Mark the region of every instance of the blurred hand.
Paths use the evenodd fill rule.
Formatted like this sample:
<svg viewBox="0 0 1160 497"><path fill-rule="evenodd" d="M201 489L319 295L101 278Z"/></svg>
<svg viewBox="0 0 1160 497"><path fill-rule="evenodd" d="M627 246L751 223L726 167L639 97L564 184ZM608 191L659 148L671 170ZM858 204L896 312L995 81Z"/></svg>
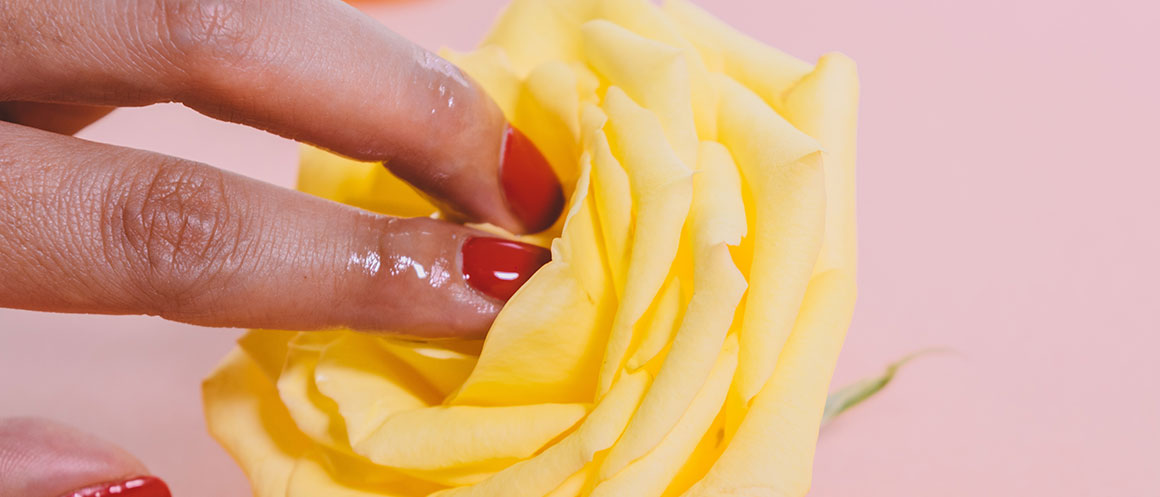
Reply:
<svg viewBox="0 0 1160 497"><path fill-rule="evenodd" d="M63 425L46 420L28 418L0 419L0 497L169 497L169 490L161 480L149 476L143 464L123 450L105 441Z"/></svg>
<svg viewBox="0 0 1160 497"><path fill-rule="evenodd" d="M464 226L427 219L398 219L371 214L174 157L89 142L69 136L116 107L177 101L212 117L253 126L362 160L379 161L437 202L455 219L489 222L517 233L538 232L553 224L563 208L562 190L546 160L524 136L509 126L496 104L460 70L336 0L0 0L0 205L0 306L43 311L154 315L199 325L309 330L342 327L422 336L482 336L507 297L549 257L544 249L498 240ZM0 421L0 497L53 497L80 487L146 474L139 462L102 442L43 421ZM155 485L141 483L119 495L136 497Z"/></svg>

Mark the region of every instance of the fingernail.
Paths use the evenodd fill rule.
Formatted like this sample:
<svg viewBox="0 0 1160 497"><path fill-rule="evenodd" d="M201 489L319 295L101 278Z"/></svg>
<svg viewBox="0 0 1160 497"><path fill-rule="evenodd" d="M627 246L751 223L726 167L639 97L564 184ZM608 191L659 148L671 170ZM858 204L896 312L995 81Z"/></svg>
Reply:
<svg viewBox="0 0 1160 497"><path fill-rule="evenodd" d="M121 481L96 485L72 492L61 497L171 497L170 491L165 483L161 479L151 476L143 476Z"/></svg>
<svg viewBox="0 0 1160 497"><path fill-rule="evenodd" d="M522 132L508 124L505 131L500 175L506 201L510 210L516 215L529 233L542 231L550 227L561 214L564 204L564 196L560 182L546 159L531 141Z"/></svg>
<svg viewBox="0 0 1160 497"><path fill-rule="evenodd" d="M542 266L551 260L551 254L549 250L537 246L515 241L488 237L476 237L465 241L462 250L462 264L464 277L470 286L487 295L500 300L506 301Z"/></svg>

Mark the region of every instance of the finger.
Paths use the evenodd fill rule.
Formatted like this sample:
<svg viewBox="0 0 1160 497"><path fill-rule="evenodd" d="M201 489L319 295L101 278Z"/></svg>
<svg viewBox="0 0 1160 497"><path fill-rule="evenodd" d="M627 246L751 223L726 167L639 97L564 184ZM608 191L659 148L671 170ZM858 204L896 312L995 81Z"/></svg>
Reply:
<svg viewBox="0 0 1160 497"><path fill-rule="evenodd" d="M403 219L380 216L194 163L151 153L93 143L0 122L0 306L50 311L156 315L199 325L310 330L343 326L427 337L483 335L507 296L547 259L547 250L523 244L500 244L481 232L429 218Z"/></svg>
<svg viewBox="0 0 1160 497"><path fill-rule="evenodd" d="M137 105L177 100L213 117L255 126L360 159L384 161L392 171L463 217L495 224L515 232L535 232L551 226L563 208L563 195L557 177L533 144L508 126L499 108L478 86L451 64L402 38L348 6L333 0L186 0L78 2L63 0L13 0L6 2L8 25L0 34L0 67L13 68L0 74L0 100L63 101L113 105Z"/></svg>
<svg viewBox="0 0 1160 497"><path fill-rule="evenodd" d="M141 463L122 449L104 440L59 423L31 418L0 419L0 497L89 497L115 495L122 497L167 497L171 494L161 480L151 476Z"/></svg>
<svg viewBox="0 0 1160 497"><path fill-rule="evenodd" d="M78 132L110 112L114 107L93 105L28 102L2 102L0 106L0 121L5 121L63 134L70 135Z"/></svg>

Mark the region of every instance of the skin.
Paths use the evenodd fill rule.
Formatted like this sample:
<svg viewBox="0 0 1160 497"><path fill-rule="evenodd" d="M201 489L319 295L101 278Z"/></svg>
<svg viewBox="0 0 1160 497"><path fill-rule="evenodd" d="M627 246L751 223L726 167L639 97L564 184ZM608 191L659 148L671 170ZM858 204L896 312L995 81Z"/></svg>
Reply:
<svg viewBox="0 0 1160 497"><path fill-rule="evenodd" d="M154 315L198 325L290 329L355 328L381 330L424 337L483 335L502 304L467 287L457 264L462 241L478 233L459 225L426 219L406 220L374 215L178 158L85 141L70 136L116 107L178 101L211 117L248 125L364 160L381 161L461 219L489 222L518 233L526 231L504 202L497 173L505 121L496 104L456 68L336 0L0 0L0 201L0 306L43 311ZM0 420L0 497L53 497L86 485L147 473L141 463L108 443L45 420Z"/></svg>

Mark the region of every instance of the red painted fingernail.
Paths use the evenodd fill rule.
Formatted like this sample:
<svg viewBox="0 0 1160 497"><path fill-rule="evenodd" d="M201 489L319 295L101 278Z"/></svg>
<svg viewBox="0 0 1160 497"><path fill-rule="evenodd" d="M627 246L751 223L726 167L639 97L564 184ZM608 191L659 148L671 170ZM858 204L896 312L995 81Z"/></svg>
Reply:
<svg viewBox="0 0 1160 497"><path fill-rule="evenodd" d="M62 497L171 497L170 491L166 484L159 478L151 476L143 476L121 481L96 485L67 494Z"/></svg>
<svg viewBox="0 0 1160 497"><path fill-rule="evenodd" d="M488 237L476 237L465 241L462 250L462 264L464 276L470 286L483 293L497 299L506 301L529 279L536 270L551 260L551 254L549 250L537 246L515 241Z"/></svg>
<svg viewBox="0 0 1160 497"><path fill-rule="evenodd" d="M508 124L505 131L500 175L506 201L510 210L518 217L527 232L538 232L549 228L559 216L564 206L564 196L560 182L545 157L527 137L517 129Z"/></svg>

